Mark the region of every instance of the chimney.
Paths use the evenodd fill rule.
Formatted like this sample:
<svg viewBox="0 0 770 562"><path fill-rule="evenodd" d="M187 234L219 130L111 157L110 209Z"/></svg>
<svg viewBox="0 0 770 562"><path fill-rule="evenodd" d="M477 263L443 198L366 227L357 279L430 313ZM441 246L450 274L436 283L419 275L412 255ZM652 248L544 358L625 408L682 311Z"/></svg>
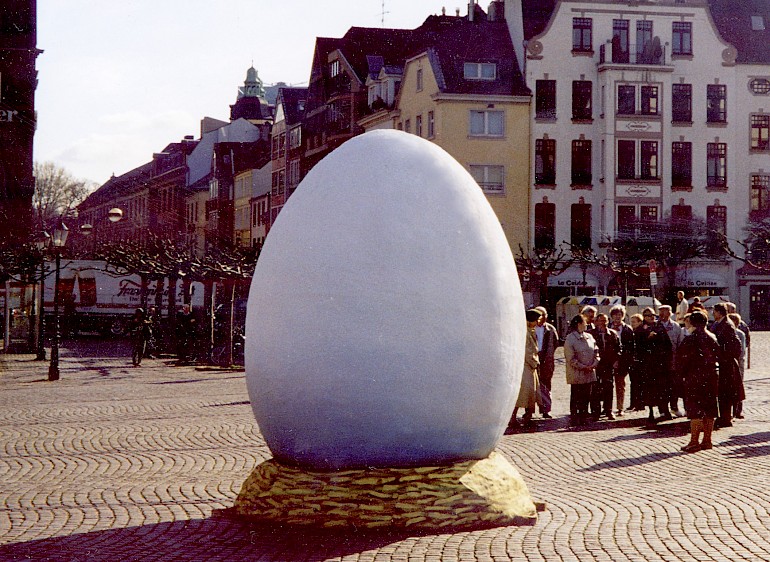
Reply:
<svg viewBox="0 0 770 562"><path fill-rule="evenodd" d="M475 0L470 0L469 4L468 5L468 19L471 23L472 22L474 21L475 11Z"/></svg>
<svg viewBox="0 0 770 562"><path fill-rule="evenodd" d="M460 8L456 8L456 17L460 17Z"/></svg>
<svg viewBox="0 0 770 562"><path fill-rule="evenodd" d="M488 17L489 21L504 21L505 19L504 3L500 0L492 0L488 8Z"/></svg>
<svg viewBox="0 0 770 562"><path fill-rule="evenodd" d="M523 19L522 0L504 0L504 12L512 42L514 47L519 67L522 73L524 72L524 59L525 55L524 48L524 40Z"/></svg>

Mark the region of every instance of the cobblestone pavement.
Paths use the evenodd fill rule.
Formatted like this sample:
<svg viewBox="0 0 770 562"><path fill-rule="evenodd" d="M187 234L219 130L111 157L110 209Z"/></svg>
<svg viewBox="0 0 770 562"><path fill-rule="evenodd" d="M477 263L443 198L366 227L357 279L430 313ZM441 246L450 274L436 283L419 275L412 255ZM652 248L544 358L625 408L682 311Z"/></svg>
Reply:
<svg viewBox="0 0 770 562"><path fill-rule="evenodd" d="M664 423L654 430L643 429L641 417L626 417L613 422L599 422L582 431L566 430L567 394L562 364L556 370L554 420L542 420L536 432L506 435L498 449L510 457L523 474L535 498L548 504L535 526L422 536L355 532L336 533L257 526L212 515L212 510L229 507L253 466L270 456L251 414L242 372L173 367L166 360L148 360L139 368L130 367L126 348L105 350L107 357L80 356L74 348L64 346L60 382L46 382L46 364L31 360L31 356L0 356L0 560L209 560L480 561L723 561L770 561L770 332L753 336L753 368L747 372L746 419L715 433L715 449L688 455L680 452L686 428L681 420Z"/></svg>

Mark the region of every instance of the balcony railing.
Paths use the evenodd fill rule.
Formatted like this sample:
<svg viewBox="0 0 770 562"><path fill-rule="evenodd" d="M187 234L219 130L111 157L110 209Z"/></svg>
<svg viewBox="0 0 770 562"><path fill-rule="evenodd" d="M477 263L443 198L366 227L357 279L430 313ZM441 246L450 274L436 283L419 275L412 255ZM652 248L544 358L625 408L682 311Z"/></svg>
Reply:
<svg viewBox="0 0 770 562"><path fill-rule="evenodd" d="M647 43L642 50L637 50L634 46L624 49L609 42L600 46L599 64L620 64L641 65L662 66L671 64L669 55L666 51L666 47L658 41L653 40Z"/></svg>

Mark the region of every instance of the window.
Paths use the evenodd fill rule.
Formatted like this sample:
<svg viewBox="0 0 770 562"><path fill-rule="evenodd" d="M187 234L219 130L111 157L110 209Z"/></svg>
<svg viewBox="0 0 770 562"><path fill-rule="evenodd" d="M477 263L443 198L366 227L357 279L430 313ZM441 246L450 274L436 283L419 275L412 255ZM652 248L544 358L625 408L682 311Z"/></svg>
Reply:
<svg viewBox="0 0 770 562"><path fill-rule="evenodd" d="M640 178L649 180L658 178L658 145L657 141L641 141L641 163Z"/></svg>
<svg viewBox="0 0 770 562"><path fill-rule="evenodd" d="M571 205L571 243L575 248L588 249L591 247L591 204L579 203Z"/></svg>
<svg viewBox="0 0 770 562"><path fill-rule="evenodd" d="M592 51L592 18L573 18L573 51Z"/></svg>
<svg viewBox="0 0 770 562"><path fill-rule="evenodd" d="M423 90L423 70L421 69L417 69L416 74L416 89L418 92Z"/></svg>
<svg viewBox="0 0 770 562"><path fill-rule="evenodd" d="M618 179L635 179L635 141L631 140L618 140L618 147L617 159L618 165Z"/></svg>
<svg viewBox="0 0 770 562"><path fill-rule="evenodd" d="M673 205L671 209L671 220L674 230L681 233L689 230L692 225L692 207L689 205L680 204L678 205Z"/></svg>
<svg viewBox="0 0 770 562"><path fill-rule="evenodd" d="M556 141L553 139L536 139L535 164L535 183L543 185L555 185L555 171Z"/></svg>
<svg viewBox="0 0 770 562"><path fill-rule="evenodd" d="M301 131L301 127L296 127L292 129L289 134L290 136L290 148L296 148L301 146L302 138Z"/></svg>
<svg viewBox="0 0 770 562"><path fill-rule="evenodd" d="M770 80L763 78L754 78L749 82L749 87L752 92L757 95L766 95L770 94Z"/></svg>
<svg viewBox="0 0 770 562"><path fill-rule="evenodd" d="M496 63L491 63L466 62L464 65L464 79L481 80L496 80Z"/></svg>
<svg viewBox="0 0 770 562"><path fill-rule="evenodd" d="M634 115L636 104L635 102L636 90L635 86L631 85L618 85L618 108L617 113L620 115Z"/></svg>
<svg viewBox="0 0 770 562"><path fill-rule="evenodd" d="M708 231L708 237L709 239L707 251L711 255L720 253L723 241L726 235L726 207L721 205L711 205L707 207L706 220L706 224Z"/></svg>
<svg viewBox="0 0 770 562"><path fill-rule="evenodd" d="M659 100L658 96L659 90L658 86L641 86L641 113L645 115L657 115L659 111L658 109L659 105L658 104Z"/></svg>
<svg viewBox="0 0 770 562"><path fill-rule="evenodd" d="M422 137L423 126L422 123L422 115L418 115L415 119L415 134L418 136Z"/></svg>
<svg viewBox="0 0 770 562"><path fill-rule="evenodd" d="M503 166L495 165L470 165L470 173L482 189L485 194L504 194L504 181L503 183L504 173Z"/></svg>
<svg viewBox="0 0 770 562"><path fill-rule="evenodd" d="M726 169L727 147L727 143L707 143L707 187L723 188L727 186L726 177Z"/></svg>
<svg viewBox="0 0 770 562"><path fill-rule="evenodd" d="M502 137L504 133L503 119L504 115L503 111L487 110L472 110L470 113L470 136L487 136Z"/></svg>
<svg viewBox="0 0 770 562"><path fill-rule="evenodd" d="M612 52L612 63L629 63L629 20L615 19L613 23Z"/></svg>
<svg viewBox="0 0 770 562"><path fill-rule="evenodd" d="M765 151L770 149L770 115L751 115L751 142L750 147L754 150L761 150Z"/></svg>
<svg viewBox="0 0 770 562"><path fill-rule="evenodd" d="M672 91L672 121L677 122L692 122L692 84L673 84Z"/></svg>
<svg viewBox="0 0 770 562"><path fill-rule="evenodd" d="M726 85L707 85L707 122L714 123L721 123L726 122Z"/></svg>
<svg viewBox="0 0 770 562"><path fill-rule="evenodd" d="M763 16L761 15L751 15L751 26L753 31L761 31L766 29Z"/></svg>
<svg viewBox="0 0 770 562"><path fill-rule="evenodd" d="M536 117L550 119L556 118L556 80L536 80Z"/></svg>
<svg viewBox="0 0 770 562"><path fill-rule="evenodd" d="M591 140L572 140L572 174L571 172L572 185L590 185L592 181L591 164Z"/></svg>
<svg viewBox="0 0 770 562"><path fill-rule="evenodd" d="M649 20L637 20L636 39L636 48L637 62L649 62L644 59L644 52L648 50L648 45L652 42L653 22Z"/></svg>
<svg viewBox="0 0 770 562"><path fill-rule="evenodd" d="M555 248L555 204L546 202L535 204L535 233L534 244L536 249L551 249Z"/></svg>
<svg viewBox="0 0 770 562"><path fill-rule="evenodd" d="M572 118L578 120L588 120L592 119L592 81L573 81L572 94L572 110L573 114Z"/></svg>
<svg viewBox="0 0 770 562"><path fill-rule="evenodd" d="M649 223L658 221L658 207L654 205L640 205L640 222L645 222Z"/></svg>
<svg viewBox="0 0 770 562"><path fill-rule="evenodd" d="M408 133L411 133L411 121L410 119L406 119L404 122L404 131Z"/></svg>
<svg viewBox="0 0 770 562"><path fill-rule="evenodd" d="M428 111L427 130L427 137L430 138L434 137L435 133L435 120L433 111Z"/></svg>
<svg viewBox="0 0 770 562"><path fill-rule="evenodd" d="M672 142L672 167L671 171L672 177L672 186L677 187L692 187L692 144L689 142Z"/></svg>
<svg viewBox="0 0 770 562"><path fill-rule="evenodd" d="M636 220L636 210L634 205L618 205L617 210L617 232L629 234L634 232Z"/></svg>
<svg viewBox="0 0 770 562"><path fill-rule="evenodd" d="M751 175L751 203L750 211L766 211L770 210L770 175L758 174Z"/></svg>
<svg viewBox="0 0 770 562"><path fill-rule="evenodd" d="M336 77L340 72L340 62L339 60L335 60L330 63L330 76L332 77Z"/></svg>
<svg viewBox="0 0 770 562"><path fill-rule="evenodd" d="M692 26L691 22L672 22L672 55L692 55Z"/></svg>

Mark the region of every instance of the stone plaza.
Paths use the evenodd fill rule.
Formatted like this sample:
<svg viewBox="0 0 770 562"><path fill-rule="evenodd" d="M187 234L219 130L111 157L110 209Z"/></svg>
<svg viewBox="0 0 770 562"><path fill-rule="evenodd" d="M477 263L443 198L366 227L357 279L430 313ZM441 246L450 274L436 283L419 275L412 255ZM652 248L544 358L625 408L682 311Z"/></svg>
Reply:
<svg viewBox="0 0 770 562"><path fill-rule="evenodd" d="M224 517L219 511L230 507L253 467L271 457L252 415L243 371L174 366L171 359L146 360L140 367L132 367L126 342L66 341L61 354L61 381L46 382L47 364L29 355L0 355L0 560L100 560L451 561L751 561L770 560L770 333L758 332L752 336L751 369L746 372L745 419L714 433L715 449L687 455L679 450L686 441L687 420L677 419L647 430L643 413L595 423L578 432L567 427L569 389L565 383L563 359L557 353L553 420L538 420L537 431L505 435L497 449L520 470L535 500L546 504L535 525L441 534L399 531L327 530L263 525Z"/></svg>

